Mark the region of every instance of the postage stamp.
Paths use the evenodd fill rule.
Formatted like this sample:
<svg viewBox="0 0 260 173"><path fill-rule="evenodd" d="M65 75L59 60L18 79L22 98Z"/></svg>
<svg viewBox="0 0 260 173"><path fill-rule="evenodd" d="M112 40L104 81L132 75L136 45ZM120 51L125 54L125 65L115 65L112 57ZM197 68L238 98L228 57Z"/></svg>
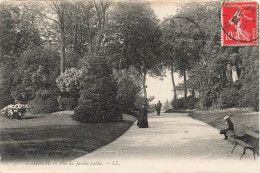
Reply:
<svg viewBox="0 0 260 173"><path fill-rule="evenodd" d="M224 2L222 5L221 24L222 22L222 45L225 46L233 46L254 45L258 45L258 6L257 2Z"/></svg>

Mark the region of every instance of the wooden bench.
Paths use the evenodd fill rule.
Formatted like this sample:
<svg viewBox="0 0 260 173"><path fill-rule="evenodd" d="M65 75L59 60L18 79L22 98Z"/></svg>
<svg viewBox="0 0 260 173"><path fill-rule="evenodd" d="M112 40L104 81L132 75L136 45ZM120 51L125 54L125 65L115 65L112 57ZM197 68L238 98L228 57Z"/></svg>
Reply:
<svg viewBox="0 0 260 173"><path fill-rule="evenodd" d="M237 145L239 145L243 147L243 153L241 157L240 156L240 160L244 155L245 153L246 155L246 150L248 149L252 151L253 152L254 160L255 158L255 153L257 152L259 140L259 134L249 130L246 130L244 135L240 137L238 137L234 139L235 145L232 151L231 152L232 154Z"/></svg>
<svg viewBox="0 0 260 173"><path fill-rule="evenodd" d="M228 141L233 140L238 137L242 137L245 133L246 130L248 130L248 127L242 124L238 124L237 126L236 124L234 131L230 131L228 133L227 131Z"/></svg>

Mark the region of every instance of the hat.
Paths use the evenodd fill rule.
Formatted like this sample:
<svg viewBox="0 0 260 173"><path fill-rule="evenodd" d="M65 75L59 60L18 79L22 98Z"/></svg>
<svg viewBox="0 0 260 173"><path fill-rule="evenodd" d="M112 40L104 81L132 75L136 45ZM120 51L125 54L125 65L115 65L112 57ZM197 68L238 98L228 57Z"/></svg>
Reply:
<svg viewBox="0 0 260 173"><path fill-rule="evenodd" d="M225 120L230 118L228 117L230 116L225 116L224 118Z"/></svg>

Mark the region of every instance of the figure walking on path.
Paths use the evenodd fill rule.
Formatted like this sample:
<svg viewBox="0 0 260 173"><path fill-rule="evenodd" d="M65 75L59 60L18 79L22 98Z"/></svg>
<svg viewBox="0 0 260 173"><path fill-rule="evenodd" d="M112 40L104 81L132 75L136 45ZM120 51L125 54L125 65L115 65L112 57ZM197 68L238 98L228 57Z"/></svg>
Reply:
<svg viewBox="0 0 260 173"><path fill-rule="evenodd" d="M139 112L137 124L138 127L143 128L148 128L148 123L147 114L147 110L144 103L143 105L142 103L141 110Z"/></svg>
<svg viewBox="0 0 260 173"><path fill-rule="evenodd" d="M159 100L156 106L157 116L160 116L160 113L162 105L160 101Z"/></svg>
<svg viewBox="0 0 260 173"><path fill-rule="evenodd" d="M226 120L226 124L229 126L227 128L223 129L220 130L220 134L224 134L225 138L223 139L226 140L228 139L227 132L232 131L234 131L234 127L232 122L229 117L230 116L225 116L224 119Z"/></svg>

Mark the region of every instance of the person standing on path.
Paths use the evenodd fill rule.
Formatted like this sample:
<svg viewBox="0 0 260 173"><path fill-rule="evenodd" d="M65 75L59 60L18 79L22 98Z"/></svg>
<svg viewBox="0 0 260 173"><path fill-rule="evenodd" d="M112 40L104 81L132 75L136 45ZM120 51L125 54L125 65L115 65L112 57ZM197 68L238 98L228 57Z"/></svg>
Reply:
<svg viewBox="0 0 260 173"><path fill-rule="evenodd" d="M145 104L142 104L141 108L139 112L138 117L137 126L140 128L148 128L148 123L147 114L147 110L145 106Z"/></svg>
<svg viewBox="0 0 260 173"><path fill-rule="evenodd" d="M159 100L156 106L157 110L156 108L157 114L157 116L160 116L160 113L162 105L160 101L161 100Z"/></svg>

